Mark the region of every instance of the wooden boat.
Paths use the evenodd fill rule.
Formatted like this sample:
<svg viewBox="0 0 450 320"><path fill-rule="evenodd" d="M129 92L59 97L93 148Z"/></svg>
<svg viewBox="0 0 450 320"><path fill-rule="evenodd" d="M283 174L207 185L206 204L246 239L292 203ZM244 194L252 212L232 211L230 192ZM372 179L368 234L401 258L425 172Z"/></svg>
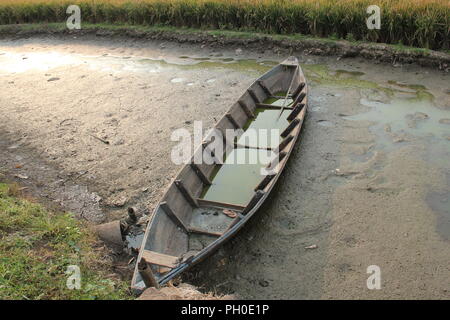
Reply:
<svg viewBox="0 0 450 320"><path fill-rule="evenodd" d="M191 163L184 165L167 189L161 200L155 209L145 232L132 281L132 288L138 292L149 286L160 286L202 260L233 236L251 218L266 199L273 188L286 164L299 135L307 109L307 87L305 78L296 57L290 57L257 79L220 120L216 123L215 128L222 132L227 129L243 129L245 135L249 129L272 126L282 130L278 145L247 145L237 138L232 141L224 141L228 146L232 145L232 153L238 154L248 152L252 153L269 152L277 156L278 162L269 163L273 170L270 174L264 175L254 169L266 165L261 163L246 165L219 163ZM211 141L206 138L194 152L203 154Z"/></svg>

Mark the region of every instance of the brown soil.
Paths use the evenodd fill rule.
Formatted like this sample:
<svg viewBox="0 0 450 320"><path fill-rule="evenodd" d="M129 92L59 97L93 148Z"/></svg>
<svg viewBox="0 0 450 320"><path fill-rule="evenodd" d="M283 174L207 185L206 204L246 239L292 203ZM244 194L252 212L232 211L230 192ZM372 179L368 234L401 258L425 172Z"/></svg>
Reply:
<svg viewBox="0 0 450 320"><path fill-rule="evenodd" d="M243 298L321 299L340 298L382 298L449 299L449 294L450 226L447 206L450 186L449 141L427 123L449 118L449 73L408 65L371 64L361 59L340 59L299 54L299 58L310 80L310 106L302 137L274 193L248 226L218 252L185 276L185 280L211 291L234 293ZM0 170L4 175L28 188L28 192L46 203L68 209L93 223L125 217L127 206L136 206L141 213L150 213L177 168L170 160L172 130L182 127L192 130L193 120L203 120L205 128L210 127L262 71L260 61L281 61L286 56L275 51L256 52L243 45L239 51L232 47L119 38L113 39L90 36L64 39L58 36L0 41ZM423 106L428 117L418 119L413 127L408 126L408 112L370 119L352 119L378 108L379 104L416 93L421 96L432 94L433 100ZM367 268L370 264L381 267L382 290L370 290L366 288ZM313 76L325 67L332 71L345 70L350 80ZM393 80L401 83L393 98L385 95ZM366 107L364 98L377 106ZM228 64L220 59L238 59ZM408 106L415 107L414 100L408 100ZM386 121L398 115L398 122ZM390 110L404 110L394 105Z"/></svg>

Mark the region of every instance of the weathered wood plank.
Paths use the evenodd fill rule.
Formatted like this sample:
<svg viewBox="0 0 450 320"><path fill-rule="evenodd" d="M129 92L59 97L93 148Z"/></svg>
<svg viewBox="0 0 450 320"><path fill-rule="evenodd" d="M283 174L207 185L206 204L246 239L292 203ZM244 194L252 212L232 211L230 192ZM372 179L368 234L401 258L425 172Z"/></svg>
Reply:
<svg viewBox="0 0 450 320"><path fill-rule="evenodd" d="M269 104L261 103L256 103L256 106L260 108L273 109L279 109L292 110L293 108L294 107L287 106L283 108L282 106L278 106Z"/></svg>
<svg viewBox="0 0 450 320"><path fill-rule="evenodd" d="M154 275L148 263L144 257L142 257L138 264L138 270L144 283L146 287L152 287L159 288L159 284Z"/></svg>
<svg viewBox="0 0 450 320"><path fill-rule="evenodd" d="M267 95L267 96L271 96L272 94L268 87L266 85L263 80L259 80L258 83L263 90Z"/></svg>
<svg viewBox="0 0 450 320"><path fill-rule="evenodd" d="M295 97L302 91L305 86L305 83L302 82L297 88L293 94L294 98Z"/></svg>
<svg viewBox="0 0 450 320"><path fill-rule="evenodd" d="M304 106L304 104L302 103L298 104L297 104L289 115L287 119L289 121L290 121L297 117L297 116L303 108Z"/></svg>
<svg viewBox="0 0 450 320"><path fill-rule="evenodd" d="M280 99L284 99L287 97L285 96L271 95L270 98ZM288 98L292 98L292 95L290 94L289 93Z"/></svg>
<svg viewBox="0 0 450 320"><path fill-rule="evenodd" d="M303 92L301 93L297 96L292 104L294 106L295 106L299 103L303 103L302 102L306 96L306 94L307 93Z"/></svg>
<svg viewBox="0 0 450 320"><path fill-rule="evenodd" d="M162 202L160 205L161 208L167 215L177 226L181 227L184 231L188 232L188 229L184 223L173 211L166 202Z"/></svg>
<svg viewBox="0 0 450 320"><path fill-rule="evenodd" d="M238 103L243 110L246 114L248 118L254 118L255 116L254 114L246 104L246 103L241 100L238 100Z"/></svg>
<svg viewBox="0 0 450 320"><path fill-rule="evenodd" d="M297 118L293 120L289 125L281 134L282 137L286 137L300 122L301 121Z"/></svg>
<svg viewBox="0 0 450 320"><path fill-rule="evenodd" d="M190 165L192 169L196 174L202 182L202 183L206 185L210 185L212 184L210 180L208 178L201 170L198 166L199 165L193 164L195 163L190 163Z"/></svg>
<svg viewBox="0 0 450 320"><path fill-rule="evenodd" d="M148 263L171 268L175 268L178 265L179 261L179 257L177 257L156 252L148 250L144 250L142 254L142 258L146 260L147 262Z"/></svg>
<svg viewBox="0 0 450 320"><path fill-rule="evenodd" d="M180 180L175 180L175 184L178 188L179 190L192 207L197 208L198 206L198 204L196 200L190 192L190 191L186 189L182 181Z"/></svg>
<svg viewBox="0 0 450 320"><path fill-rule="evenodd" d="M266 175L262 181L258 184L254 190L256 191L259 190L263 190L270 182L276 175L277 174L269 174L271 175Z"/></svg>
<svg viewBox="0 0 450 320"><path fill-rule="evenodd" d="M202 207L203 206L208 206L222 208L227 208L239 211L241 211L245 209L245 207L240 205L227 203L214 201L202 199L197 199L198 204Z"/></svg>
<svg viewBox="0 0 450 320"><path fill-rule="evenodd" d="M259 100L255 93L252 89L248 89L247 91L255 103L259 103Z"/></svg>
<svg viewBox="0 0 450 320"><path fill-rule="evenodd" d="M240 127L236 120L235 120L231 114L232 113L226 113L226 115L225 115L230 122L235 128L235 129L239 129Z"/></svg>
<svg viewBox="0 0 450 320"><path fill-rule="evenodd" d="M284 139L283 140L279 145L277 148L277 152L279 152L283 150L292 140L295 137L292 135L290 135Z"/></svg>
<svg viewBox="0 0 450 320"><path fill-rule="evenodd" d="M219 237L224 233L218 232L214 232L197 228L193 227L190 227L189 230L191 233L202 234L218 237Z"/></svg>

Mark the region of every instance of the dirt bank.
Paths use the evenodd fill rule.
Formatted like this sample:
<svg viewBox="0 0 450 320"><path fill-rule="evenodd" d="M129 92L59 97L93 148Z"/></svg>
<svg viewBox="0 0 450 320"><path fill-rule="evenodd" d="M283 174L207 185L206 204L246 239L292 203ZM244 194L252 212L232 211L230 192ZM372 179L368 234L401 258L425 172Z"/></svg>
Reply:
<svg viewBox="0 0 450 320"><path fill-rule="evenodd" d="M312 38L300 35L289 36L217 30L210 31L191 29L183 29L152 27L101 25L83 24L83 29L71 31L67 29L64 24L34 24L30 25L8 25L0 26L0 37L14 37L15 39L26 38L31 36L52 34L64 37L93 35L104 38L123 36L129 38L197 44L214 48L244 47L250 50L262 52L270 51L286 55L294 51L305 55L334 56L339 58L360 57L369 60L397 65L404 64L414 64L448 71L450 67L450 54L431 50L392 45L360 42L352 42L344 40L336 40L325 38Z"/></svg>
<svg viewBox="0 0 450 320"><path fill-rule="evenodd" d="M450 119L448 73L409 65L372 64L360 58L337 59L297 53L311 87L309 113L301 139L270 201L239 234L214 256L198 266L184 278L210 291L234 293L243 298L389 298L448 298L450 214L448 210L450 176L448 126L446 119ZM6 176L28 187L31 194L70 209L80 216L96 223L123 217L127 206L137 206L142 214L150 212L178 168L170 160L172 130L183 127L192 130L194 120L201 120L205 128L210 127L257 76L286 57L284 53L251 50L247 47L214 47L188 43L119 38L115 40L91 35L76 38L35 37L0 40L0 169ZM369 290L366 286L368 265L380 266L382 274L382 290Z"/></svg>

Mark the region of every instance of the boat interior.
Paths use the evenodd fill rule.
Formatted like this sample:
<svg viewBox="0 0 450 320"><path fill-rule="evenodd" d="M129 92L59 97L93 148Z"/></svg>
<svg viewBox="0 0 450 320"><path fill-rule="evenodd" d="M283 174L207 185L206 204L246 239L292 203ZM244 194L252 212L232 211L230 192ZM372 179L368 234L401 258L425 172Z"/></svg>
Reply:
<svg viewBox="0 0 450 320"><path fill-rule="evenodd" d="M262 194L270 190L275 179L287 159L295 141L296 127L303 119L304 112L300 112L306 104L306 86L304 77L296 59L288 59L265 74L251 85L248 89L217 123L214 127L225 136L225 129L241 129L239 135L225 141L226 147L222 154L216 154L210 145L216 137L207 137L194 153L191 163L184 166L170 185L155 210L147 228L138 260L143 258L150 266L155 278L159 279L178 265L192 258L238 223L260 199ZM269 138L256 138L253 132L261 132L261 129L276 130ZM275 170L269 174L263 175L261 169L273 166L274 155L279 157ZM219 161L196 163L196 156L203 156L206 154ZM140 272L135 272L134 285L143 284Z"/></svg>

